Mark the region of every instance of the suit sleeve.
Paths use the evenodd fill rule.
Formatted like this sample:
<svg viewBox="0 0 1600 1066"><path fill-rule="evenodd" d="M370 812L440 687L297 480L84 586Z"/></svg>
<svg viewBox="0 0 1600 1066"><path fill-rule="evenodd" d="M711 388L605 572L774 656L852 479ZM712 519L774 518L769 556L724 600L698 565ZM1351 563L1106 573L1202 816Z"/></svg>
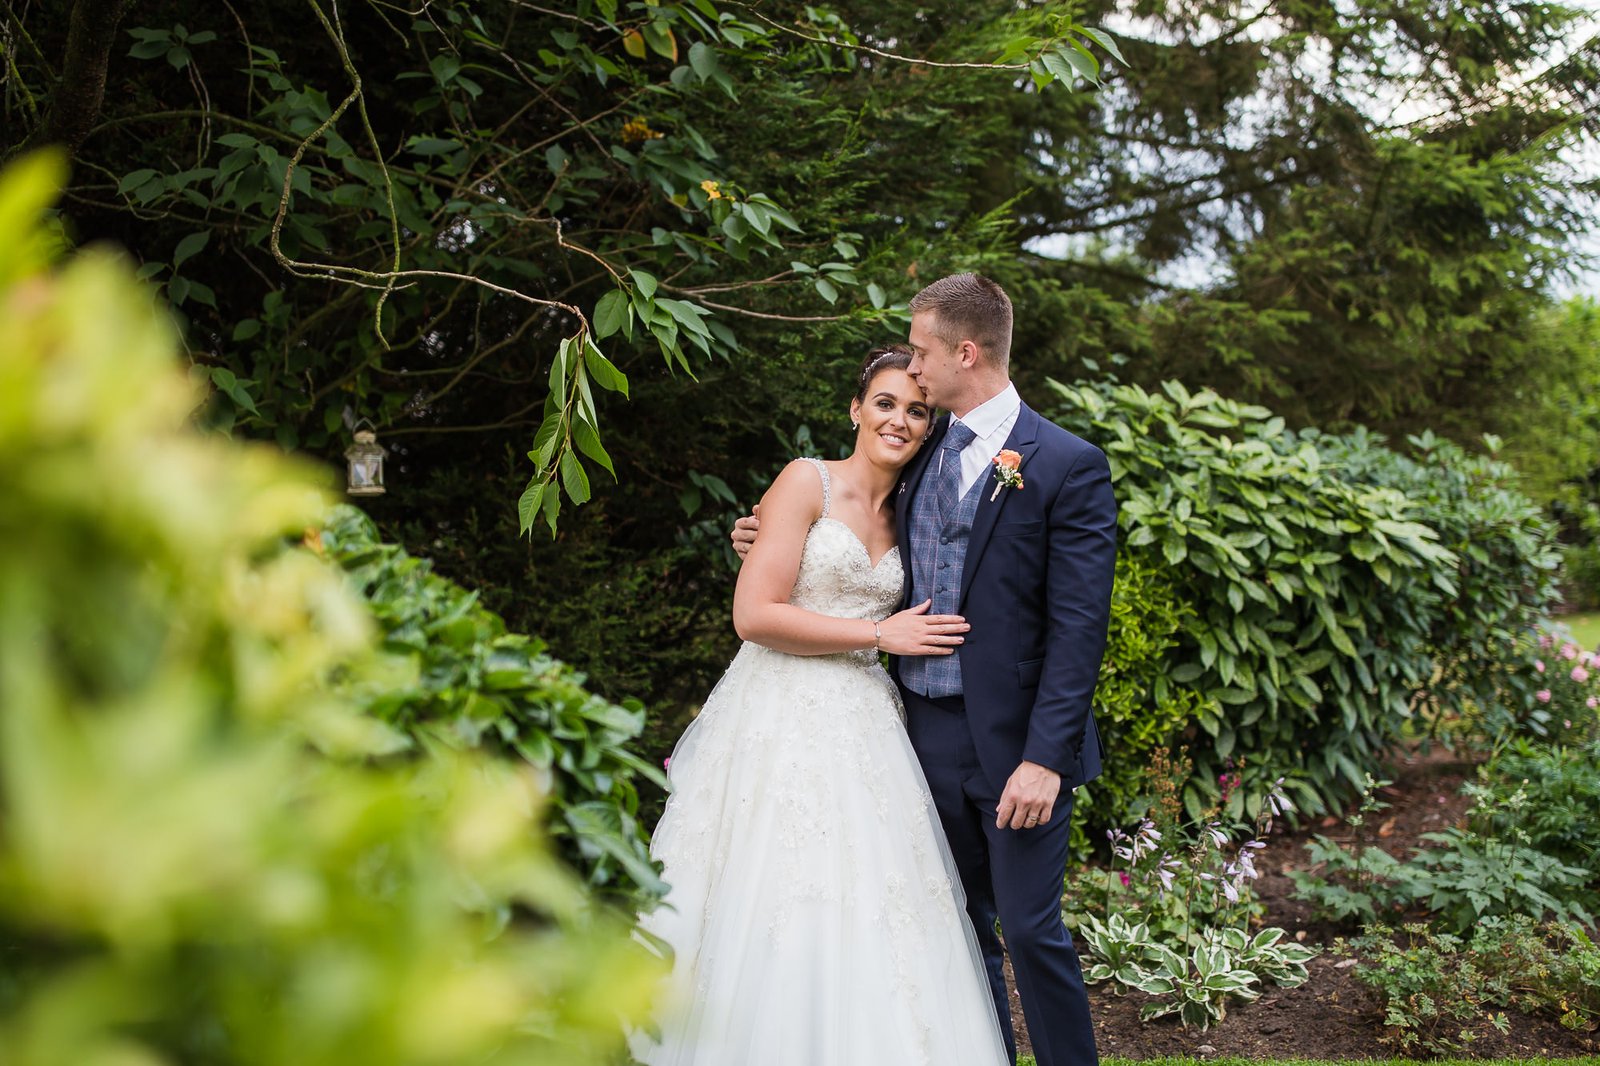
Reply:
<svg viewBox="0 0 1600 1066"><path fill-rule="evenodd" d="M1085 737L1107 635L1116 551L1117 511L1107 459L1099 449L1084 444L1052 504L1047 521L1046 622L1045 655L1022 758L1063 773L1077 764Z"/></svg>

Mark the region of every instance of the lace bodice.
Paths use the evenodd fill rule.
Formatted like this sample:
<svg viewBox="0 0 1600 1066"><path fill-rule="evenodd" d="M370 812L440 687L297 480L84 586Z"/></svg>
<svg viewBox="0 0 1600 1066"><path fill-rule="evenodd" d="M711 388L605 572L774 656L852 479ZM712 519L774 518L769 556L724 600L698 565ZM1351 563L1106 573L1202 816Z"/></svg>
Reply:
<svg viewBox="0 0 1600 1066"><path fill-rule="evenodd" d="M790 603L806 610L833 617L882 619L895 610L902 596L903 573L898 546L892 548L874 565L864 544L847 524L830 516L831 489L827 467L821 460L810 459L823 481L823 512L808 532ZM876 661L869 650L866 655Z"/></svg>

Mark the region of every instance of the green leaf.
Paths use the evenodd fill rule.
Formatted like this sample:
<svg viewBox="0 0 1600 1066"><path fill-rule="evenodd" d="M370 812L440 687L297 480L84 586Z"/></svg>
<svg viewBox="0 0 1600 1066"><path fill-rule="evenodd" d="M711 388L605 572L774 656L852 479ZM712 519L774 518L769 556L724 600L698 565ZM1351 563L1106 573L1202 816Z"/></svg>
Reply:
<svg viewBox="0 0 1600 1066"><path fill-rule="evenodd" d="M1115 41L1108 33L1094 28L1082 27L1079 31L1099 45L1119 63L1126 67L1128 64Z"/></svg>
<svg viewBox="0 0 1600 1066"><path fill-rule="evenodd" d="M591 341L585 348L584 363L589 375L599 387L608 391L619 392L626 398L630 392L627 378Z"/></svg>
<svg viewBox="0 0 1600 1066"><path fill-rule="evenodd" d="M560 343L550 371L548 385L551 395L562 402L567 394L568 374L571 366L572 338L564 338Z"/></svg>
<svg viewBox="0 0 1600 1066"><path fill-rule="evenodd" d="M579 419L574 426L574 439L577 446L582 453L601 465L616 480L616 475L611 458L602 445L596 429L586 421Z"/></svg>
<svg viewBox="0 0 1600 1066"><path fill-rule="evenodd" d="M539 510L542 497L543 484L537 476L530 479L518 501L517 510L519 521L519 535L529 531Z"/></svg>
<svg viewBox="0 0 1600 1066"><path fill-rule="evenodd" d="M1047 71L1057 79L1069 85L1075 80L1075 69L1060 49L1054 49L1039 57Z"/></svg>
<svg viewBox="0 0 1600 1066"><path fill-rule="evenodd" d="M449 138L413 136L406 143L407 148L416 154L424 156L444 155L455 151L463 147L459 141Z"/></svg>
<svg viewBox="0 0 1600 1066"><path fill-rule="evenodd" d="M527 454L541 472L549 466L557 445L562 425L562 414L558 411L545 417L535 436L532 450Z"/></svg>
<svg viewBox="0 0 1600 1066"><path fill-rule="evenodd" d="M819 277L814 280L814 286L819 295L830 304L836 303L839 294L837 289L828 279Z"/></svg>
<svg viewBox="0 0 1600 1066"><path fill-rule="evenodd" d="M210 234L209 230L201 230L186 236L178 243L173 255L173 269L180 267L183 263L202 250L208 242Z"/></svg>
<svg viewBox="0 0 1600 1066"><path fill-rule="evenodd" d="M437 54L430 61L430 69L437 81L442 85L447 85L459 72L462 66L460 59L453 55L447 54Z"/></svg>
<svg viewBox="0 0 1600 1066"><path fill-rule="evenodd" d="M558 483L553 479L544 486L541 502L541 510L552 535L555 535L559 513L561 505L560 490Z"/></svg>
<svg viewBox="0 0 1600 1066"><path fill-rule="evenodd" d="M127 174L120 179L118 186L118 195L126 195L131 191L144 185L157 175L157 171L150 169L138 169Z"/></svg>
<svg viewBox="0 0 1600 1066"><path fill-rule="evenodd" d="M623 329L626 324L631 324L632 312L631 302L626 294L620 290L614 289L607 292L600 298L594 313L594 324L596 338L603 339Z"/></svg>
<svg viewBox="0 0 1600 1066"><path fill-rule="evenodd" d="M718 64L718 59L715 51L703 41L697 41L689 50L689 64L702 81L711 78L716 71Z"/></svg>
<svg viewBox="0 0 1600 1066"><path fill-rule="evenodd" d="M653 298L657 290L658 283L656 278L650 273L636 269L629 272L639 293L647 299Z"/></svg>
<svg viewBox="0 0 1600 1066"><path fill-rule="evenodd" d="M581 463L572 451L564 451L560 459L560 474L562 485L573 502L580 505L590 500L590 483Z"/></svg>

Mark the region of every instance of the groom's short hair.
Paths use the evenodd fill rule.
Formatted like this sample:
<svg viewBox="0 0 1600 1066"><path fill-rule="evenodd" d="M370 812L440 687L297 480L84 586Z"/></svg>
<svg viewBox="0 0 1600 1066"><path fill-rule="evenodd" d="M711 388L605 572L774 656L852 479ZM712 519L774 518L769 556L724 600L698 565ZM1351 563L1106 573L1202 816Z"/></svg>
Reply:
<svg viewBox="0 0 1600 1066"><path fill-rule="evenodd" d="M993 280L975 273L967 272L943 277L931 283L912 297L908 307L913 314L924 312L932 314L936 323L935 334L952 348L969 339L977 343L999 368L1008 368L1013 325L1012 305L1002 287Z"/></svg>

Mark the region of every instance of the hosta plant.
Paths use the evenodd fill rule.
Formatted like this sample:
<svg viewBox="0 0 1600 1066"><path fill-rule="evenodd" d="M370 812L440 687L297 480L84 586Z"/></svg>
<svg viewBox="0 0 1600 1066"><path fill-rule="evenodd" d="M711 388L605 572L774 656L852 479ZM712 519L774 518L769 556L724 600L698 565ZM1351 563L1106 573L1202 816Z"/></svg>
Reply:
<svg viewBox="0 0 1600 1066"><path fill-rule="evenodd" d="M1265 929L1252 936L1237 927L1208 931L1206 942L1183 953L1153 939L1148 925L1113 915L1104 920L1085 917L1078 932L1092 959L1084 978L1090 984L1110 980L1118 993L1133 988L1155 998L1140 1011L1146 1020L1177 1013L1183 1026L1197 1025L1203 1030L1225 1018L1229 998L1247 1001L1258 998L1265 983L1294 988L1308 980L1307 964L1318 950L1283 941L1283 929Z"/></svg>
<svg viewBox="0 0 1600 1066"><path fill-rule="evenodd" d="M1133 987L1155 997L1141 1008L1140 1019L1149 1020L1177 1012L1184 1027L1195 1025L1204 1030L1225 1019L1229 998L1250 1001L1259 997L1259 974L1244 967L1242 957L1219 943L1195 948L1186 956L1163 946L1157 948L1158 958L1153 968L1143 973Z"/></svg>

